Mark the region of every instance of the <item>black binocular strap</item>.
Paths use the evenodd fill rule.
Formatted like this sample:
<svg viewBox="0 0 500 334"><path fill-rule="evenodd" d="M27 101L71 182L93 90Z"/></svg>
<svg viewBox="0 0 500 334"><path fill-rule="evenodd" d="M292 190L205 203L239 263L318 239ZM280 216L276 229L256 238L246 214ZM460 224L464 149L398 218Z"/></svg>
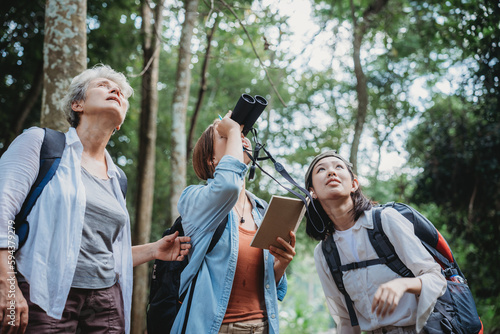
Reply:
<svg viewBox="0 0 500 334"><path fill-rule="evenodd" d="M309 210L309 203L312 205L313 209L317 214L323 226L319 230L315 225L313 219L310 220L312 224L319 234L325 232L326 225L322 219L315 206L312 198L309 192L299 185L297 183L289 174L281 163L277 162L267 150L262 146L261 146L259 150L262 148L267 155L267 158L261 159L257 156L256 158L246 151L245 152L252 161L259 169L273 180L279 185L294 195L298 198L302 200L305 206L308 217L311 218ZM262 168L257 162L257 160L262 160L270 158L274 165L276 171L282 175L285 179L304 193L308 198L310 202L308 202L304 196L297 192L283 185L277 180Z"/></svg>

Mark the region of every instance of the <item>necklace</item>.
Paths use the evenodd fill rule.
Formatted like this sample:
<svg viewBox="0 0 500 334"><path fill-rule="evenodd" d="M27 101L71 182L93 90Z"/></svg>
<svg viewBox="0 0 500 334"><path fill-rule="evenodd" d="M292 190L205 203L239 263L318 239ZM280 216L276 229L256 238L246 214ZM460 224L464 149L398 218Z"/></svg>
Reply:
<svg viewBox="0 0 500 334"><path fill-rule="evenodd" d="M242 212L243 213L241 216L237 209L235 204L234 208L235 210L240 217L240 222L241 224L245 223L245 220L243 216L244 214L245 206L247 201L246 197L243 205Z"/></svg>

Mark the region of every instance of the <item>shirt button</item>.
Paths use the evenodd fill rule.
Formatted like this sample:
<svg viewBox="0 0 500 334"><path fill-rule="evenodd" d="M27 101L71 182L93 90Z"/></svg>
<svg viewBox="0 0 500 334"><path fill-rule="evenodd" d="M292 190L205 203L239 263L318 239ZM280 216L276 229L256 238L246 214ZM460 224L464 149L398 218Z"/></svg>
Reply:
<svg viewBox="0 0 500 334"><path fill-rule="evenodd" d="M265 258L266 262L268 259L268 255L266 255Z"/></svg>
<svg viewBox="0 0 500 334"><path fill-rule="evenodd" d="M266 289L269 289L270 287L270 285L268 284L266 284Z"/></svg>
<svg viewBox="0 0 500 334"><path fill-rule="evenodd" d="M271 317L273 319L275 319L276 315L275 317L275 314L272 314Z"/></svg>

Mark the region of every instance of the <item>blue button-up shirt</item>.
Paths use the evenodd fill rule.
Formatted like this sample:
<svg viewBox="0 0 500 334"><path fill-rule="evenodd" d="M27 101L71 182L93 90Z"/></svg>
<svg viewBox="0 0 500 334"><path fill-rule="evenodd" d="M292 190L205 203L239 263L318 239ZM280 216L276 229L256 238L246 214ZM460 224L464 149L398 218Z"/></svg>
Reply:
<svg viewBox="0 0 500 334"><path fill-rule="evenodd" d="M193 288L191 281L199 270L186 329L186 333L218 333L224 317L231 292L237 262L239 241L238 220L236 216L232 211L241 191L247 169L246 165L231 156L224 156L216 168L213 179L209 179L206 185L195 185L187 187L183 192L178 203L178 210L181 215L184 232L191 237L192 247L189 263L181 274L180 294ZM274 271L274 258L268 250L264 250L264 275L263 279L264 289L264 294L270 334L279 333L278 309L277 301L283 299L288 287L285 274L276 286ZM229 218L225 229L218 243L210 253L206 253L213 235L217 227L229 213ZM187 303L185 302L180 309L172 328L171 333L180 333L186 316ZM259 226L263 218L254 205L252 212L255 223ZM252 200L263 201L254 196Z"/></svg>

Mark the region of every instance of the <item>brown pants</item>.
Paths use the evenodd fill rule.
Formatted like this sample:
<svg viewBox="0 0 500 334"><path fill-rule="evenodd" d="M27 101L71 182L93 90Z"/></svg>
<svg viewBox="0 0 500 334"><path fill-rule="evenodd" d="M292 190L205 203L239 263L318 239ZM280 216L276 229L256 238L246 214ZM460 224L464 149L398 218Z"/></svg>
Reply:
<svg viewBox="0 0 500 334"><path fill-rule="evenodd" d="M111 287L102 289L89 289L71 288L68 297L62 317L60 320L48 316L45 311L35 304L30 301L29 294L29 284L25 282L19 282L20 288L29 305L29 318L26 333L41 334L69 333L82 334L114 333L121 334L125 332L125 324L123 300L120 285L117 283Z"/></svg>
<svg viewBox="0 0 500 334"><path fill-rule="evenodd" d="M256 323L242 322L226 323L222 325L219 331L219 334L268 334L269 330L268 329L268 323L266 319L261 322Z"/></svg>

